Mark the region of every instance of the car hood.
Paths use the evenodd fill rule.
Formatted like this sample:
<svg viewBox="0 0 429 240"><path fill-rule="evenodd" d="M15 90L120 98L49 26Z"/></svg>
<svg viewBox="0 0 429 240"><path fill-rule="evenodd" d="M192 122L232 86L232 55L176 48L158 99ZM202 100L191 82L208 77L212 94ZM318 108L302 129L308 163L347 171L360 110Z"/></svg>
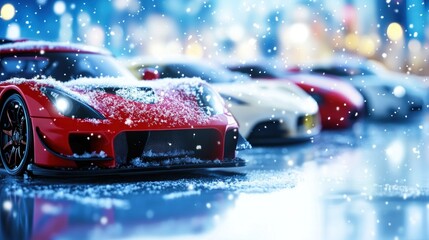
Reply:
<svg viewBox="0 0 429 240"><path fill-rule="evenodd" d="M428 87L422 82L424 81L420 79L416 76L399 73L388 71L387 71L385 76L381 77L387 81L392 81L394 84L403 86L404 87L409 91L410 91L415 94L418 94L425 97L426 98Z"/></svg>
<svg viewBox="0 0 429 240"><path fill-rule="evenodd" d="M313 114L318 112L318 105L314 99L293 83L288 84L284 84L280 82L269 82L261 80L259 81L249 81L233 83L219 84L214 84L213 86L224 98L228 97L232 97L239 100L244 103L256 108L259 107L282 109L282 110L296 113Z"/></svg>
<svg viewBox="0 0 429 240"><path fill-rule="evenodd" d="M352 103L356 106L362 106L364 102L362 95L356 89L353 85L343 81L325 76L318 76L307 74L297 74L293 75L289 75L286 79L298 84L303 84L308 86L319 90L322 92L326 92L335 94L336 96L340 96L344 99Z"/></svg>
<svg viewBox="0 0 429 240"><path fill-rule="evenodd" d="M377 75L363 76L356 76L352 78L351 82L356 86L363 89L369 87L379 87L379 88L383 87L392 91L397 87L403 87L408 95L416 96L424 99L426 96L426 87L422 84L409 78L407 79L402 76L398 74L386 74L382 76Z"/></svg>
<svg viewBox="0 0 429 240"><path fill-rule="evenodd" d="M212 119L220 115L209 115L202 108L200 102L197 101L199 88L208 86L204 81L197 79L192 79L172 80L168 79L149 82L142 82L116 78L83 78L63 83L52 79L42 80L36 80L14 79L8 82L17 85L27 85L33 91L39 91L42 96L48 87L59 90L61 94L65 94L70 97L93 108L104 116L107 121L123 123L130 126L151 127L161 126L164 127L182 127L207 124ZM222 100L217 95L218 102L222 105Z"/></svg>

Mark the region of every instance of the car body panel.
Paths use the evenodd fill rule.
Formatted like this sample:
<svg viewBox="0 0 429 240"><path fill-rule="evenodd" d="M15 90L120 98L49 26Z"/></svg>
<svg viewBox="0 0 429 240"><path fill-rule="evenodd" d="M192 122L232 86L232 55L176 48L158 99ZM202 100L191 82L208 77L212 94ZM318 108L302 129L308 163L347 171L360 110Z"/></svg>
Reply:
<svg viewBox="0 0 429 240"><path fill-rule="evenodd" d="M359 58L357 59L346 59L342 61L336 60L331 63L317 64L307 67L303 67L302 71L314 74L320 74L336 78L351 84L362 94L366 102L366 110L369 116L378 119L404 119L418 115L412 113L419 112L423 109L427 95L424 91L423 85L416 82L411 83L407 82L403 75L389 71L380 69L380 64L372 64L375 62Z"/></svg>
<svg viewBox="0 0 429 240"><path fill-rule="evenodd" d="M98 175L103 175L103 169L117 169L106 173L124 173L130 168L135 169L127 172L137 173L140 168L144 173L148 170L174 170L201 167L241 166L245 162L235 156L239 136L237 122L224 106L221 97L206 83L198 79L183 79L179 81L166 79L153 82L138 82L124 67L119 70L127 74L123 77L103 77L91 78L83 77L59 81L38 73L31 79L18 78L4 79L8 72L4 64L13 64L3 60L0 69L3 73L0 84L0 104L9 96L16 93L23 98L31 120L34 145L34 155L30 165L30 170L36 170L42 174L46 173L71 172L78 169L81 173L90 174L92 170L99 170ZM87 61L93 57L105 57L105 61L114 61L111 56L101 51L89 50L84 46L30 41L21 43L0 45L0 60L23 55L25 59L35 59L39 56L46 56L46 61L56 54L69 53L84 56ZM71 100L70 108L87 108L98 114L101 118L69 116L59 110L58 103L51 100L52 96L65 98ZM205 96L210 96L210 100L204 100ZM23 75L29 73L23 69Z"/></svg>
<svg viewBox="0 0 429 240"><path fill-rule="evenodd" d="M229 109L240 124L240 131L247 139L256 144L282 143L309 139L319 133L321 128L320 119L317 103L308 95L303 91L294 85L287 86L277 83L255 82L235 76L225 69L207 62L184 59L161 59L163 60L139 58L141 59L134 59L128 62L128 68L137 76L146 68L151 68L155 69L159 72L160 78L167 77L200 77L212 85L223 97ZM182 66L187 69L191 69L191 73L187 73L181 69ZM267 132L268 134L254 135L255 132ZM199 74L199 66L205 70Z"/></svg>
<svg viewBox="0 0 429 240"><path fill-rule="evenodd" d="M245 63L230 65L227 68L250 76L255 80L268 80L280 82L286 85L295 84L301 88L316 100L318 104L323 128L327 129L336 128L343 128L352 126L362 114L364 105L364 101L360 93L351 85L338 80L307 74L287 74L274 68L269 62L258 62L254 63Z"/></svg>

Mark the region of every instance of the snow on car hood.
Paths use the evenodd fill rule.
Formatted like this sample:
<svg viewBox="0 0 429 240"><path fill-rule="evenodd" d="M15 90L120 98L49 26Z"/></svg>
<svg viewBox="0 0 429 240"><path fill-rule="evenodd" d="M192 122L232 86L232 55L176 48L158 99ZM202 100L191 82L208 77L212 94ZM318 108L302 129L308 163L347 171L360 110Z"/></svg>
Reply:
<svg viewBox="0 0 429 240"><path fill-rule="evenodd" d="M238 83L216 84L212 86L222 95L233 97L250 105L256 107L261 107L281 109L289 112L311 114L318 112L318 106L315 100L301 89L292 83L286 84L279 82L271 82L260 80L262 81L253 81Z"/></svg>
<svg viewBox="0 0 429 240"><path fill-rule="evenodd" d="M144 123L150 126L162 125L171 126L186 126L206 123L210 117L202 110L197 101L197 91L204 82L197 78L187 78L179 80L165 79L147 82L131 81L126 79L110 78L96 79L93 78L89 79L85 78L67 82L65 85L89 97L89 104L105 116L123 121L128 125L140 123Z"/></svg>
<svg viewBox="0 0 429 240"><path fill-rule="evenodd" d="M205 82L197 78L174 80L167 79L143 82L120 78L82 78L66 82L60 82L53 79L35 79L31 80L19 79L13 79L5 82L15 84L29 84L34 91L39 91L43 87L51 86L64 92L76 99L86 103L99 112L109 120L121 121L128 125L144 124L149 127L160 125L173 127L184 126L188 126L207 123L211 117L204 112L196 100L197 96L197 89L203 85L208 86Z"/></svg>

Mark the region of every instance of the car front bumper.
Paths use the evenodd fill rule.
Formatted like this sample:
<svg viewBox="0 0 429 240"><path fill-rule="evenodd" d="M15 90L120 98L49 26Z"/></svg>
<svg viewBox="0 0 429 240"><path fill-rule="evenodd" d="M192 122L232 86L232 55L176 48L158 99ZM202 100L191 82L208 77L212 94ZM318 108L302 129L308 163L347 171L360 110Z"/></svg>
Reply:
<svg viewBox="0 0 429 240"><path fill-rule="evenodd" d="M86 177L111 176L120 176L152 174L171 172L178 171L183 171L201 169L229 168L246 166L246 161L240 158L234 158L232 159L225 159L222 161L210 161L212 160L204 161L202 160L197 163L177 164L167 164L163 165L161 162L158 166L152 165L147 167L125 166L114 168L84 168L80 169L68 168L52 168L42 167L34 164L30 164L26 167L29 174L50 177Z"/></svg>
<svg viewBox="0 0 429 240"><path fill-rule="evenodd" d="M72 119L64 118L60 119L32 118L34 146L34 164L41 168L51 168L55 169L64 168L79 169L88 167L115 168L126 165L132 160L138 158L148 162L160 159L177 158L187 157L205 160L215 160L234 159L239 134L236 123L223 118L214 120L204 125L196 125L189 127L168 127L162 126L155 128L151 128L135 126L126 126L109 121L97 123L87 122L78 122Z"/></svg>

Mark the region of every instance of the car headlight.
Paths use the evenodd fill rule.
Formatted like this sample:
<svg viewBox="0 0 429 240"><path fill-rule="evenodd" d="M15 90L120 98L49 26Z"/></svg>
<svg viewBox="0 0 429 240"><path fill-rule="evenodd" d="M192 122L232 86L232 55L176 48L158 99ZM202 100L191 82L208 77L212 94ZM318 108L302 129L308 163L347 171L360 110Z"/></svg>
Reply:
<svg viewBox="0 0 429 240"><path fill-rule="evenodd" d="M403 86L399 85L397 86L395 86L392 92L392 93L395 97L400 98L404 97L406 94L406 90Z"/></svg>
<svg viewBox="0 0 429 240"><path fill-rule="evenodd" d="M85 118L102 119L106 119L101 114L87 104L79 100L74 98L68 94L60 90L50 87L45 87L41 89L43 94L50 100L57 111L62 115L73 118L79 118L83 119Z"/></svg>

